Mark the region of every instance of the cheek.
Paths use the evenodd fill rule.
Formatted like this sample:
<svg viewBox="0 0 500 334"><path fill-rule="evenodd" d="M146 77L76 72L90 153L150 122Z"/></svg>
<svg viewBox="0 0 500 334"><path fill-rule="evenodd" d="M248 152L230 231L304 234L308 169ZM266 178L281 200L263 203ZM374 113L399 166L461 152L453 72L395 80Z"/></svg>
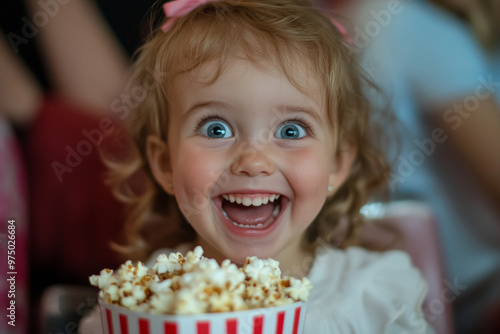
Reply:
<svg viewBox="0 0 500 334"><path fill-rule="evenodd" d="M288 178L292 179L295 181L288 180L297 188L295 192L297 196L304 194L304 196L310 196L315 193L326 193L329 171L331 167L327 160L328 160L327 155L321 150L302 150L294 153L287 169L290 176Z"/></svg>
<svg viewBox="0 0 500 334"><path fill-rule="evenodd" d="M293 155L293 159L289 163L285 176L292 187L294 196L294 208L291 213L294 219L301 224L308 224L312 222L321 209L326 199L328 182L328 173L331 165L327 163L327 155L321 150L316 151L311 151L297 152Z"/></svg>
<svg viewBox="0 0 500 334"><path fill-rule="evenodd" d="M177 152L173 156L174 158L172 162L173 172L173 179L175 195L180 205L182 202L195 203L199 202L204 198L211 197L217 194L217 186L220 182L221 176L224 170L223 165L224 159L218 156L215 152L197 149L189 145L180 145Z"/></svg>

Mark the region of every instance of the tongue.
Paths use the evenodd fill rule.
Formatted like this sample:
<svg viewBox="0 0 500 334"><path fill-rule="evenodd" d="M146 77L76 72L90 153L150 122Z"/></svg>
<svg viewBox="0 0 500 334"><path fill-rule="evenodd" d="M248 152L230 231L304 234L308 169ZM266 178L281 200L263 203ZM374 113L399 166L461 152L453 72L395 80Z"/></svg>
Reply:
<svg viewBox="0 0 500 334"><path fill-rule="evenodd" d="M273 212L274 208L274 204L270 203L259 206L246 206L239 204L235 203L231 203L225 200L224 200L222 204L222 208L226 213L230 220L239 224L250 225L256 225L260 223L262 224L266 222L271 216Z"/></svg>

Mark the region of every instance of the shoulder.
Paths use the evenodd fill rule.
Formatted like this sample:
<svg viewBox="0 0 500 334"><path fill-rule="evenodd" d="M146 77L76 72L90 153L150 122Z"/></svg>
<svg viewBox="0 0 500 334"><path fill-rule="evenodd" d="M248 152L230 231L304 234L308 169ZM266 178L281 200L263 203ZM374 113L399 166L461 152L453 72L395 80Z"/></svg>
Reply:
<svg viewBox="0 0 500 334"><path fill-rule="evenodd" d="M405 88L413 91L420 104L431 105L446 103L459 97L471 94L477 86L479 76L485 76L488 72L488 64L486 55L469 26L455 16L434 4L423 0L401 2L396 11L390 13L387 1L376 1L377 7L364 16L367 28L371 23L380 25L379 34L372 36L366 35L370 42L364 50L364 56L369 67L376 73L378 78L391 77L394 82L386 83L390 85L391 90L398 91ZM381 21L382 13L388 14L386 21Z"/></svg>
<svg viewBox="0 0 500 334"><path fill-rule="evenodd" d="M409 255L401 251L373 252L357 247L351 247L345 250L339 250L331 248L325 248L318 254L309 277L314 287L309 298L308 312L306 327L310 332L319 331L327 333L336 333L351 332L354 327L354 332L388 333L397 328L398 330L409 329L416 333L426 333L427 324L421 315L421 306L427 292L427 286L418 269L413 266ZM423 331L414 331L421 327Z"/></svg>
<svg viewBox="0 0 500 334"><path fill-rule="evenodd" d="M393 250L382 252L371 251L364 248L353 246L343 250L328 246L324 246L318 249L314 265L320 268L325 264L334 261L342 265L345 273L354 271L363 270L376 271L382 268L386 269L389 268L396 270L411 270L415 269L412 263L410 256L406 252L399 250Z"/></svg>
<svg viewBox="0 0 500 334"><path fill-rule="evenodd" d="M426 76L439 79L438 76L444 76L446 80L464 80L464 78L471 80L476 84L477 76L484 73L487 69L487 61L486 56L479 42L470 27L452 14L434 4L427 1L413 1L406 4L407 8L401 12L401 17L396 17L396 29L391 35L394 45L400 45L403 60L408 60L407 65L413 65L414 71L413 75L418 78L422 73ZM433 75L433 71L437 71L438 75Z"/></svg>
<svg viewBox="0 0 500 334"><path fill-rule="evenodd" d="M398 13L393 14L394 21L397 25L396 31L401 34L408 35L412 35L416 38L424 38L430 41L438 41L440 36L445 36L452 39L469 42L476 39L467 24L448 11L429 1L418 0L402 3ZM450 43L446 40L440 40L439 43Z"/></svg>
<svg viewBox="0 0 500 334"><path fill-rule="evenodd" d="M424 1L413 1L406 4L408 8L402 11L402 15L396 19L398 23L399 29L393 33L398 43L402 43L406 47L414 50L421 51L416 54L408 52L407 56L414 56L418 57L422 54L432 56L430 60L450 60L457 59L457 63L465 61L478 63L482 65L486 62L486 58L481 46L470 27L464 22L450 13L434 4ZM432 48L426 51L421 49L416 49L420 47L425 47Z"/></svg>
<svg viewBox="0 0 500 334"><path fill-rule="evenodd" d="M335 286L342 287L343 290L358 290L362 287L369 287L376 283L380 288L386 286L392 286L391 290L400 285L404 287L419 283L424 283L419 270L413 266L410 256L405 252L398 250L393 250L385 252L374 252L358 247L350 247L344 250L327 247L323 247L317 254L313 267L310 274L310 279L318 282L320 286L326 285L332 287L332 278Z"/></svg>

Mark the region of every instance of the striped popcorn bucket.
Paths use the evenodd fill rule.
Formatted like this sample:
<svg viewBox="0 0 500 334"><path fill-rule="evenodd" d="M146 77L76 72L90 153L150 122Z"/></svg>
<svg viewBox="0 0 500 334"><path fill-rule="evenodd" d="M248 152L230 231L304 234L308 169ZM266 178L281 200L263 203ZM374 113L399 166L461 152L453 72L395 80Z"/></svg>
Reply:
<svg viewBox="0 0 500 334"><path fill-rule="evenodd" d="M306 302L298 302L288 305L269 308L262 308L243 311L216 313L208 313L196 315L160 315L133 311L123 307L106 303L101 300L99 301L104 334L302 334L303 330L306 308Z"/></svg>

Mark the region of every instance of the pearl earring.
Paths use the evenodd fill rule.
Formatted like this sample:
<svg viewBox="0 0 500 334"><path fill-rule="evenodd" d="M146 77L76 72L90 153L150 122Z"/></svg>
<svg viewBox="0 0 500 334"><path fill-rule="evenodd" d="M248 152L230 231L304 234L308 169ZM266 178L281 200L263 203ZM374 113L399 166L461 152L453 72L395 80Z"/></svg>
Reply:
<svg viewBox="0 0 500 334"><path fill-rule="evenodd" d="M329 191L327 192L332 192L334 188L332 187L334 186L328 186L327 190Z"/></svg>

